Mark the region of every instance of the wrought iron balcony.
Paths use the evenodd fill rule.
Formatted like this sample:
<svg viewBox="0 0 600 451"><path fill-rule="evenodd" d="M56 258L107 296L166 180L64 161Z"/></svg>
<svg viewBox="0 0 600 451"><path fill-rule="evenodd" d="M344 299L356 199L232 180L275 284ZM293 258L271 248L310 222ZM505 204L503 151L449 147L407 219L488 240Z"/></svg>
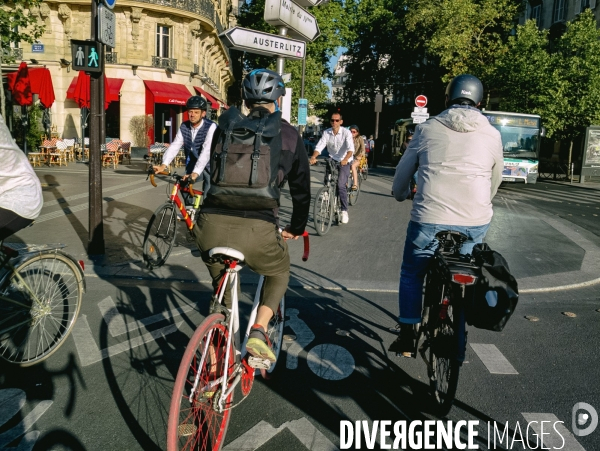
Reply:
<svg viewBox="0 0 600 451"><path fill-rule="evenodd" d="M169 58L165 58L156 56L152 56L152 66L155 67L165 68L169 67L175 70L177 69L177 59Z"/></svg>
<svg viewBox="0 0 600 451"><path fill-rule="evenodd" d="M23 60L23 49L21 48L3 48L4 59L13 60Z"/></svg>
<svg viewBox="0 0 600 451"><path fill-rule="evenodd" d="M118 64L118 53L116 52L108 52L106 53L105 54L105 62L111 64Z"/></svg>
<svg viewBox="0 0 600 451"><path fill-rule="evenodd" d="M214 3L210 0L136 0L139 2L175 8L188 11L205 17L212 21L215 21L215 14Z"/></svg>

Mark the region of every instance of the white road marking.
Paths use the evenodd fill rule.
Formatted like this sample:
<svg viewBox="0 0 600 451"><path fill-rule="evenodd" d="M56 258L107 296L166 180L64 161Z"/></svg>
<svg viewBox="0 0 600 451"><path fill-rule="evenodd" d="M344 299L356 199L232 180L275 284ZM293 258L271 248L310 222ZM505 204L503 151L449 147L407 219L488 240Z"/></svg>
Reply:
<svg viewBox="0 0 600 451"><path fill-rule="evenodd" d="M289 316L289 320L285 320L285 325L291 327L295 334L297 339L289 344L287 348L287 354L286 367L289 369L297 369L298 365L298 354L303 351L315 338L314 334L304 321L298 318L299 310L291 308L285 311L286 316Z"/></svg>
<svg viewBox="0 0 600 451"><path fill-rule="evenodd" d="M516 370L504 356L494 344L486 344L470 343L471 347L492 375L493 374L519 374Z"/></svg>
<svg viewBox="0 0 600 451"><path fill-rule="evenodd" d="M303 444L311 451L336 451L339 449L305 417L296 420L294 420L284 423L279 427L275 428L265 421L261 421L245 433L223 448L223 451L252 451L257 449L270 440L277 434L287 428Z"/></svg>
<svg viewBox="0 0 600 451"><path fill-rule="evenodd" d="M86 192L64 198L44 202L43 208L59 205L74 200L82 198L88 198L89 194L90 193ZM103 193L107 192L121 189L126 187L135 185L143 183L148 183L144 180L136 180L136 181L124 184L122 184L105 188L103 186Z"/></svg>
<svg viewBox="0 0 600 451"><path fill-rule="evenodd" d="M543 442L538 449L559 449L563 451L586 451L579 443L574 436L554 414L548 413L522 413L523 416L534 431L536 432ZM542 421L546 423L543 428L544 435L542 437Z"/></svg>
<svg viewBox="0 0 600 451"><path fill-rule="evenodd" d="M318 376L324 379L331 380L341 380L351 375L355 367L355 362L352 355L343 347L333 344L320 344L311 349L307 356L307 363L310 369Z"/></svg>
<svg viewBox="0 0 600 451"><path fill-rule="evenodd" d="M30 451L35 444L39 435L38 431L27 432L34 424L48 409L53 404L53 400L45 400L38 403L19 423L8 430L0 434L0 450ZM6 389L0 391L0 404L3 408L0 425L1 426L8 420L18 413L24 404L26 396L22 390L18 389ZM22 436L24 436L17 447L8 447L9 444Z"/></svg>
<svg viewBox="0 0 600 451"><path fill-rule="evenodd" d="M171 309L167 311L138 320L135 320L125 323L123 316L118 310L111 296L108 297L99 302L98 306L105 322L112 337L116 337L161 321L171 319L184 313L196 310L195 306L189 304L184 306Z"/></svg>
<svg viewBox="0 0 600 451"><path fill-rule="evenodd" d="M157 339L162 338L176 331L183 323L183 321L149 332L137 337L131 338L124 342L116 344L104 349L100 350L94 340L86 315L80 315L73 328L72 333L82 366L88 366L109 357L111 357Z"/></svg>
<svg viewBox="0 0 600 451"><path fill-rule="evenodd" d="M85 203L73 207L69 207L53 212L42 215L38 217L35 221L37 223L43 222L49 220L54 219L68 215L76 212L81 211L88 209L89 203ZM151 185L139 188L132 190L130 190L111 196L104 197L103 199L106 203L138 193L149 190L155 188Z"/></svg>

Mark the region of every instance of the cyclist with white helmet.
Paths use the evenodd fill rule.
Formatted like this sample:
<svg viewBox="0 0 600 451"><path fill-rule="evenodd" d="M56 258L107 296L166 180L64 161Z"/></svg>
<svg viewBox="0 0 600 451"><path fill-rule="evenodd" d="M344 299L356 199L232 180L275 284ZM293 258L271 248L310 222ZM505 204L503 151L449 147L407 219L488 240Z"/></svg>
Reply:
<svg viewBox="0 0 600 451"><path fill-rule="evenodd" d="M210 148L212 141L213 135L217 127L215 123L206 118L208 105L206 100L200 96L196 95L191 97L187 100L186 105L189 120L182 123L174 140L163 155L162 164L153 167L156 173L164 171L177 155L181 148L184 148L186 163L185 167L186 177L191 177L192 181L196 181L197 177L202 174L209 161L210 155ZM204 178L207 182L209 179L207 173Z"/></svg>
<svg viewBox="0 0 600 451"><path fill-rule="evenodd" d="M493 215L492 200L502 180L503 161L502 142L499 133L477 108L483 97L483 86L480 80L472 75L465 74L455 77L448 85L446 91L446 110L430 120L419 125L407 149L397 166L393 183L393 192L397 202L409 198L409 185L413 174L417 171L418 187L414 199L404 247L400 278L399 303L399 317L400 335L388 350L410 358L414 350L415 330L413 326L421 321L423 283L428 264L436 248L435 234L446 229L465 234L468 238L461 248L462 253L469 254L476 243L482 243Z"/></svg>

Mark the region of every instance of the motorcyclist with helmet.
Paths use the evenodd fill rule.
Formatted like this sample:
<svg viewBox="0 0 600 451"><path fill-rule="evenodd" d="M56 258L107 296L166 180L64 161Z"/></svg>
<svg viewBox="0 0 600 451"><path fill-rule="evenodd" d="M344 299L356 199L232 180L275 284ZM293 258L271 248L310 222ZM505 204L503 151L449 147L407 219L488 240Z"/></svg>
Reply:
<svg viewBox="0 0 600 451"><path fill-rule="evenodd" d="M206 167L210 157L210 148L212 141L213 135L217 127L215 123L206 118L208 105L206 99L198 95L194 95L187 100L186 105L189 120L182 123L174 140L163 155L162 164L153 167L156 173L164 171L177 155L183 146L185 157L185 178L189 177L195 182L197 178L201 175ZM205 182L209 180L208 174L204 175Z"/></svg>
<svg viewBox="0 0 600 451"><path fill-rule="evenodd" d="M418 189L414 199L404 247L400 278L399 301L399 337L391 345L388 350L409 358L414 355L415 325L421 321L423 283L429 260L433 257L436 246L435 234L446 229L465 234L468 238L461 248L461 253L470 254L475 243L482 243L493 215L492 200L502 180L503 160L502 143L500 134L477 108L483 97L483 85L477 77L464 74L454 78L446 88L446 110L416 128L413 138L397 166L393 183L393 193L397 201L404 201L409 195L410 181L416 171L418 180Z"/></svg>

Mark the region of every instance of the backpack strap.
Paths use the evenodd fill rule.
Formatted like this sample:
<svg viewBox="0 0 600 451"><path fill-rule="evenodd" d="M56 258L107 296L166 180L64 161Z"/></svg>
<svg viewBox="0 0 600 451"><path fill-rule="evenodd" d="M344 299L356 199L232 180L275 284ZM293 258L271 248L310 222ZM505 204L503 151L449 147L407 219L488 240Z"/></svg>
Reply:
<svg viewBox="0 0 600 451"><path fill-rule="evenodd" d="M256 184L258 180L258 176L257 172L258 168L258 161L260 157L260 145L262 141L262 137L268 116L262 116L258 125L255 138L254 145L254 149L251 157L252 159L252 163L250 185Z"/></svg>
<svg viewBox="0 0 600 451"><path fill-rule="evenodd" d="M229 124L226 132L222 149L220 155L215 154L215 157L218 157L220 160L220 169L219 178L218 182L220 183L224 180L225 172L225 165L227 157L228 150L229 144L231 140L231 135L234 128L238 121L233 120Z"/></svg>

